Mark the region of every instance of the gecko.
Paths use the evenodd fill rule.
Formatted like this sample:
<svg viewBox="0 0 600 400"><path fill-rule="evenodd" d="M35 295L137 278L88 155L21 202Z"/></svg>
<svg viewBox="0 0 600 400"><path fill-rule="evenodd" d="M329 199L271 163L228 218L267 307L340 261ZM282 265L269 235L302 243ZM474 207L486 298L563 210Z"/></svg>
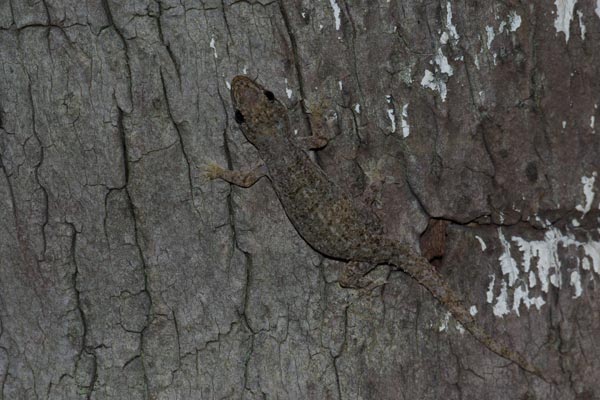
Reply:
<svg viewBox="0 0 600 400"><path fill-rule="evenodd" d="M288 116L287 108L271 92L249 77L241 75L233 78L230 85L235 120L245 137L257 150L262 162L247 171L234 171L222 168L213 163L206 169L206 176L210 179L221 179L238 186L248 188L264 176L270 180L287 216L301 237L315 250L326 257L348 262L346 275L349 283L356 282L361 273L356 265L389 265L406 273L429 291L474 338L492 352L516 364L522 369L547 381L542 372L525 357L490 336L477 322L457 295L433 265L410 246L384 235L373 212L360 205L329 178L321 168L309 157L306 150L323 147L327 141L315 134L299 138L293 135ZM363 276L369 271L362 271Z"/></svg>

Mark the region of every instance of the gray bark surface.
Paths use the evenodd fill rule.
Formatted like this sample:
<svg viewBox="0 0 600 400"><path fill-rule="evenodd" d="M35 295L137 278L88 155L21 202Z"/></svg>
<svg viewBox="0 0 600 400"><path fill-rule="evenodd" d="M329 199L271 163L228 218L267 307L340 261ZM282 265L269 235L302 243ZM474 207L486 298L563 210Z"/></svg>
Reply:
<svg viewBox="0 0 600 400"><path fill-rule="evenodd" d="M600 4L590 1L446 1L228 1L0 0L0 400L35 399L593 399L600 398L599 291L600 269L599 204L600 134L596 132L600 85ZM246 190L203 178L203 166L212 161L238 169L257 161L257 155L234 124L227 82L242 72L255 77L289 107L292 122L299 135L311 134L306 112L336 110L338 135L314 158L329 175L358 199L372 180L384 179L372 205L389 235L414 245L427 253L489 331L561 380L557 385L543 382L485 349L455 323L429 293L405 275L381 265L372 273L389 281L372 292L340 288L336 280L343 264L323 258L304 242L291 225L266 179Z"/></svg>

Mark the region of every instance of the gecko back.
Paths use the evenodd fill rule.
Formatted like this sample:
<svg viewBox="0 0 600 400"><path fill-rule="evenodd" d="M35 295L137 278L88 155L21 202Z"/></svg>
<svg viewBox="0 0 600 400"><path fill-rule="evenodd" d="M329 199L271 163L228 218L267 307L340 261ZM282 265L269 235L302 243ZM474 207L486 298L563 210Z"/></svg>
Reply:
<svg viewBox="0 0 600 400"><path fill-rule="evenodd" d="M237 76L232 81L232 100L235 107L236 120L245 136L257 149L268 170L267 174L289 219L303 238L318 251L330 257L341 259L351 259L353 253L377 236L380 230L375 217L369 213L327 177L320 167L313 162L306 153L295 144L292 136L286 108L275 97L272 93L247 77Z"/></svg>

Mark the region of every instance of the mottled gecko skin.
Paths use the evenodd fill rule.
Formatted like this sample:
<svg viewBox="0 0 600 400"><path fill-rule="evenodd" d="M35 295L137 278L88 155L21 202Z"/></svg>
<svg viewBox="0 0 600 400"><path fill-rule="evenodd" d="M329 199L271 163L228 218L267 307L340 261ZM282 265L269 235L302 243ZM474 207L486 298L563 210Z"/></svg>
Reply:
<svg viewBox="0 0 600 400"><path fill-rule="evenodd" d="M231 95L235 110L235 118L245 136L257 149L267 168L266 174L270 180L290 221L305 241L317 251L328 257L354 262L365 262L373 264L388 264L404 271L431 292L471 334L491 351L515 363L525 370L533 373L545 380L542 374L526 358L493 339L479 326L458 297L432 265L408 246L383 236L379 227L373 224L374 218L370 216L333 182L325 174L296 143L291 131L286 108L267 90L246 76L236 76L231 83ZM239 180L232 179L233 172L215 168L211 171L210 178L221 178L240 185ZM249 186L261 176L257 175L244 178L242 186Z"/></svg>

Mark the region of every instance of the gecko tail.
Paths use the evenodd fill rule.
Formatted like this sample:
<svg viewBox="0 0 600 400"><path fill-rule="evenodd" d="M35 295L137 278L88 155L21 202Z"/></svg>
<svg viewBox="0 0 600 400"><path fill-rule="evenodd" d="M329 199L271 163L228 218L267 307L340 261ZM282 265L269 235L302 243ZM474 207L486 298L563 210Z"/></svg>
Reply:
<svg viewBox="0 0 600 400"><path fill-rule="evenodd" d="M433 265L430 264L426 259L410 250L403 247L401 252L392 257L391 264L402 270L413 278L427 289L452 315L473 337L491 351L500 356L516 364L522 369L535 375L547 382L549 381L540 370L536 367L525 357L521 354L510 349L505 345L492 338L476 321L474 317L469 313L459 297L449 286Z"/></svg>

